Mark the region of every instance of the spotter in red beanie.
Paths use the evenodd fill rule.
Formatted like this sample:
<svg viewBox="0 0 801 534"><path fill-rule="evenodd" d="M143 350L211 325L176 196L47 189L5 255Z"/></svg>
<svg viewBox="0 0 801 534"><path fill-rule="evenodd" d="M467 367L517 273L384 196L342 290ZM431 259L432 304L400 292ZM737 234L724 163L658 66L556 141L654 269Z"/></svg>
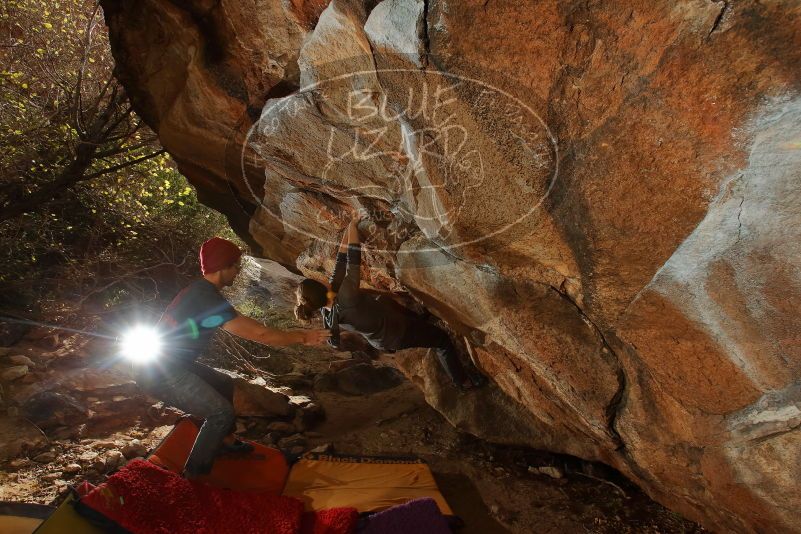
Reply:
<svg viewBox="0 0 801 534"><path fill-rule="evenodd" d="M213 237L202 244L200 251L200 262L203 275L210 274L234 265L239 259L242 253L238 246L228 240L218 237Z"/></svg>

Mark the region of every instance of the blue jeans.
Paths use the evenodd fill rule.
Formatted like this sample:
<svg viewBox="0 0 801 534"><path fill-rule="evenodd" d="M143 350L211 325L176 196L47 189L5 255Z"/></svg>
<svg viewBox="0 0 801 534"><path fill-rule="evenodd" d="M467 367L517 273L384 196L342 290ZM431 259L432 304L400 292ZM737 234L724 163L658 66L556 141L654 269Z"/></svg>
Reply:
<svg viewBox="0 0 801 534"><path fill-rule="evenodd" d="M233 430L235 423L235 414L232 402L227 397L226 384L231 383L231 378L205 366L196 363L189 367L173 369L156 383L142 384L147 392L167 404L205 420L197 436L184 468L185 473L191 476L209 473L216 455L225 437Z"/></svg>

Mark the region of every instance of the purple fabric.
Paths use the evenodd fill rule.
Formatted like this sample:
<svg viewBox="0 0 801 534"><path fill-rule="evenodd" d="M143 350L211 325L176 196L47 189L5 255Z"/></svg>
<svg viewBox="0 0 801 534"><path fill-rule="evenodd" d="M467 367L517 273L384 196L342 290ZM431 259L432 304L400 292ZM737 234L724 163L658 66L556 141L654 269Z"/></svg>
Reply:
<svg viewBox="0 0 801 534"><path fill-rule="evenodd" d="M447 521L440 511L435 501L430 498L421 498L388 509L370 516L364 529L359 532L363 534L452 534Z"/></svg>

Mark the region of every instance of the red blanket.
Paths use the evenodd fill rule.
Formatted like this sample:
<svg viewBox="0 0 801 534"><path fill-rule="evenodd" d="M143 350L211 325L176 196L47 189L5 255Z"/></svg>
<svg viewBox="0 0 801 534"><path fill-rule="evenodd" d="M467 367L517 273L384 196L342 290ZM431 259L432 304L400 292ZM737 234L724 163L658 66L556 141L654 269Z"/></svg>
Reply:
<svg viewBox="0 0 801 534"><path fill-rule="evenodd" d="M314 512L307 512L303 514L300 534L349 534L355 531L358 520L358 511L354 508L333 508Z"/></svg>
<svg viewBox="0 0 801 534"><path fill-rule="evenodd" d="M143 460L134 460L81 499L81 503L88 506L134 534L229 533L245 534L250 533L297 534L300 529L303 504L296 499L257 492L245 492L213 487L202 483L190 481Z"/></svg>

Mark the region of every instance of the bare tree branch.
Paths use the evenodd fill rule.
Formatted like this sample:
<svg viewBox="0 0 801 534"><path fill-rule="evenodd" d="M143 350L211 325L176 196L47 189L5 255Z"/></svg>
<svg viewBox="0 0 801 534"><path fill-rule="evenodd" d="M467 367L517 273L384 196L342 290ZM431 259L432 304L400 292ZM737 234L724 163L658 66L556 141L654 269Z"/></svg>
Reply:
<svg viewBox="0 0 801 534"><path fill-rule="evenodd" d="M97 2L88 23L83 51L83 56L75 85L75 96L74 105L76 129L80 132L85 131L83 126L84 122L82 96L82 84L87 64L89 60L90 50L92 37L96 23L97 15L101 6Z"/></svg>
<svg viewBox="0 0 801 534"><path fill-rule="evenodd" d="M163 148L150 154L104 169L85 176L83 180L91 179L101 175L116 171L128 167L157 156L166 152Z"/></svg>
<svg viewBox="0 0 801 534"><path fill-rule="evenodd" d="M90 112L93 116L96 113L99 107L100 103L104 98L107 92L109 87L116 81L113 75L110 75L106 80L100 91L95 99L94 103L88 111L89 114Z"/></svg>
<svg viewBox="0 0 801 534"><path fill-rule="evenodd" d="M121 122L128 118L133 112L133 108L129 105L123 113L108 126L105 129L101 134L103 138L107 138Z"/></svg>
<svg viewBox="0 0 801 534"><path fill-rule="evenodd" d="M181 263L164 262L114 277L111 281L98 288L93 289L88 293L84 295L79 299L74 307L75 310L80 310L85 302L92 296L107 290L117 284L125 282L132 278L136 277L140 274L163 267L171 266L177 269L181 267L185 264L186 260L185 258Z"/></svg>
<svg viewBox="0 0 801 534"><path fill-rule="evenodd" d="M95 153L95 158L104 158L116 155L125 152L133 152L141 148L152 146L154 139L149 139L149 140L133 145L125 146L122 144L115 145L114 147Z"/></svg>

